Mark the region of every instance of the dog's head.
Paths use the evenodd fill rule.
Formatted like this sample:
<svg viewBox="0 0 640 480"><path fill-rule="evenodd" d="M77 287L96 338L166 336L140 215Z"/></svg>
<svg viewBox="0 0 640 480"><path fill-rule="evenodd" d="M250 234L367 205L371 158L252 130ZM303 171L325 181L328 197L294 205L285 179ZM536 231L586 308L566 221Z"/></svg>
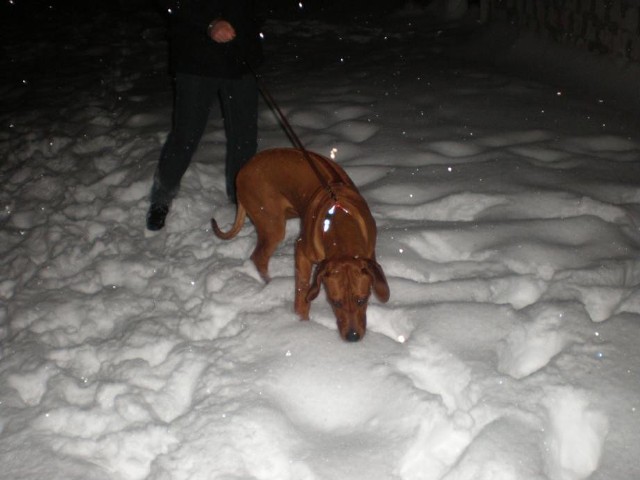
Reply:
<svg viewBox="0 0 640 480"><path fill-rule="evenodd" d="M307 301L311 301L316 298L319 293L321 285L324 285L327 298L336 316L339 333L344 340L354 342L359 340L365 335L366 327L366 311L370 294L373 290L376 297L383 303L389 299L390 291L383 270L375 260L354 258L323 260L316 268L314 280L307 295Z"/></svg>

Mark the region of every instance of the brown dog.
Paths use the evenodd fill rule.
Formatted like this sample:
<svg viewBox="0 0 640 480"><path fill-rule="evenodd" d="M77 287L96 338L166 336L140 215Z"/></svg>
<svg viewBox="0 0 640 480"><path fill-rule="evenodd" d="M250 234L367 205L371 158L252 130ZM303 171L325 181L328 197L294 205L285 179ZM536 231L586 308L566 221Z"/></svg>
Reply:
<svg viewBox="0 0 640 480"><path fill-rule="evenodd" d="M333 161L309 151L308 156L316 167L317 173L299 149L269 149L257 154L242 168L237 177L237 212L233 227L227 232L221 231L213 218L211 222L215 234L222 239L232 239L241 229L248 214L257 230L257 243L251 258L263 279L269 282L268 263L277 246L284 238L287 219L299 217L301 221L300 234L295 246L295 311L304 321L309 318L310 302L317 297L322 283L337 320L338 329L342 339L356 342L364 336L366 329L366 310L371 290L382 303L388 300L390 292L383 270L375 260L376 227L375 222L366 203L345 171ZM312 266L317 265L313 281L310 283ZM326 185L336 195L334 200ZM320 181L318 174L322 175L324 183Z"/></svg>

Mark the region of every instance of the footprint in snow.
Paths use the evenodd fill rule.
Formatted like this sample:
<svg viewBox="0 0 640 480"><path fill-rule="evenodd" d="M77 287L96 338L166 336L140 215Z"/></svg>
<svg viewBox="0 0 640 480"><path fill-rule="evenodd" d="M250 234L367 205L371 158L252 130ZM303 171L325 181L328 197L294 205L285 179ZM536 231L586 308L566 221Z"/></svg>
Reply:
<svg viewBox="0 0 640 480"><path fill-rule="evenodd" d="M488 147L497 148L512 147L518 145L530 144L548 141L554 139L554 134L553 133L541 130L528 130L524 131L505 132L495 136L490 136L478 139L476 143Z"/></svg>
<svg viewBox="0 0 640 480"><path fill-rule="evenodd" d="M544 404L547 410L547 424L544 430L547 434L545 439L546 469L551 478L578 480L588 478L599 466L605 439L609 429L609 421L605 414L592 407L589 402L587 393L569 386L549 388L545 397Z"/></svg>
<svg viewBox="0 0 640 480"><path fill-rule="evenodd" d="M331 127L330 131L344 140L350 142L361 143L367 140L376 134L379 128L367 122L347 120L339 123Z"/></svg>
<svg viewBox="0 0 640 480"><path fill-rule="evenodd" d="M517 324L505 339L500 342L497 347L498 361L498 371L517 379L525 378L544 368L571 343L580 340L568 331L566 323L571 321L571 318L565 317L564 312L555 306L544 305L540 308L536 308L531 312L526 312L531 316L531 320Z"/></svg>

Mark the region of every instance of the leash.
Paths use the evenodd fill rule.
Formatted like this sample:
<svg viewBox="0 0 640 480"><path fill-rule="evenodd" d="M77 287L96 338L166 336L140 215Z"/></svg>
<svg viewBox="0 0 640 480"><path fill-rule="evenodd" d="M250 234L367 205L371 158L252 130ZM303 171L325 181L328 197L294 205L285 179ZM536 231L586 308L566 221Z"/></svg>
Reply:
<svg viewBox="0 0 640 480"><path fill-rule="evenodd" d="M266 86L261 77L251 66L245 59L243 62L250 72L255 78L258 88L269 107L276 115L283 129L294 146L302 152L303 156L310 166L319 180L323 188L327 191L334 202L338 202L336 194L311 157L308 151L304 146L277 103Z"/></svg>

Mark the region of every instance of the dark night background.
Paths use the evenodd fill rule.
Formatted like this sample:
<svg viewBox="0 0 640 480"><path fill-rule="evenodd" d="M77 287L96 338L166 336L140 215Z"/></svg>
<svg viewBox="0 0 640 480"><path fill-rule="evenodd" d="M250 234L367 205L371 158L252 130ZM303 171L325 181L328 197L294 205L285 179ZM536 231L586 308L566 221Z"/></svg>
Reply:
<svg viewBox="0 0 640 480"><path fill-rule="evenodd" d="M9 46L23 43L39 42L57 45L81 36L86 37L86 33L80 33L86 23L97 16L103 20L105 28L117 25L118 19L125 15L147 14L154 11L161 19L162 13L154 0L8 0L4 0L0 6L0 38L2 38L2 60L7 60L5 49ZM279 19L326 19L339 23L352 23L356 25L362 22L385 22L388 15L404 6L409 1L357 0L340 1L334 0L306 0L300 7L298 2L293 0L276 0L257 4L264 17ZM413 0L413 5L428 6L433 0ZM62 24L67 30L58 28ZM84 37L82 41L91 41Z"/></svg>

